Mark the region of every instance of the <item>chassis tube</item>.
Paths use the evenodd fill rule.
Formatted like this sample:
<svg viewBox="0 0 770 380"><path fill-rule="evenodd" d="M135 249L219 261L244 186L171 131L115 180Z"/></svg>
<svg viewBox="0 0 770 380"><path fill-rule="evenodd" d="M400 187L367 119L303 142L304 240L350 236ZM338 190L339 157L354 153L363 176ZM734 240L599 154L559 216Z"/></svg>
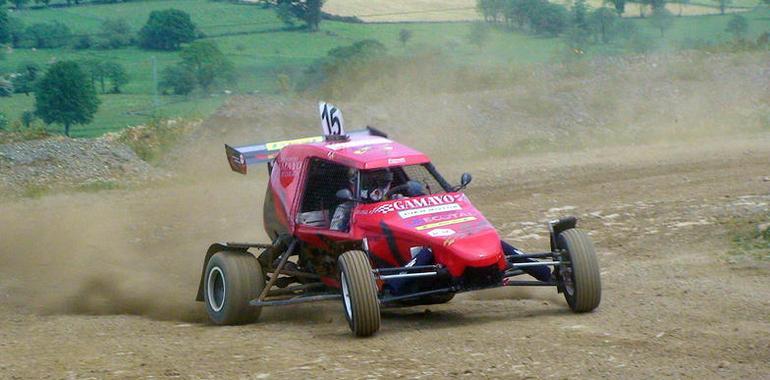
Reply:
<svg viewBox="0 0 770 380"><path fill-rule="evenodd" d="M555 265L560 265L565 264L564 262L554 261L534 261L536 262L514 263L510 263L510 264L513 268L528 267L536 266Z"/></svg>
<svg viewBox="0 0 770 380"><path fill-rule="evenodd" d="M383 275L379 276L379 279L384 280L403 278L425 277L434 276L435 276L439 273L435 272L421 272L419 273L405 273L389 275Z"/></svg>

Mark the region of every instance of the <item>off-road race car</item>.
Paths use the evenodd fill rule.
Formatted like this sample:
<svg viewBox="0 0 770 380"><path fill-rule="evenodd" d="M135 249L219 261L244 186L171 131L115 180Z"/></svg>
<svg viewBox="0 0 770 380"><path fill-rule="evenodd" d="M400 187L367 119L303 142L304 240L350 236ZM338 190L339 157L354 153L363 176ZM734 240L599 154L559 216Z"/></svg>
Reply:
<svg viewBox="0 0 770 380"><path fill-rule="evenodd" d="M212 323L222 325L249 323L258 319L262 307L326 300L340 300L350 328L356 336L370 336L380 329L380 308L444 303L449 302L457 293L504 286L551 286L564 295L571 311L588 312L599 306L601 295L600 272L593 245L588 235L576 228L577 218L567 217L549 223L550 252L524 253L501 239L497 231L472 204L462 191L471 181L471 174L463 173L459 185L453 186L442 177L425 154L389 139L385 133L371 127L345 134L340 111L327 103L319 103L324 136L237 147L226 146L227 157L232 170L246 175L249 165L266 162L269 178L264 205L264 228L272 243L214 243L206 251L197 299L203 302ZM535 279L519 279L524 274Z"/></svg>

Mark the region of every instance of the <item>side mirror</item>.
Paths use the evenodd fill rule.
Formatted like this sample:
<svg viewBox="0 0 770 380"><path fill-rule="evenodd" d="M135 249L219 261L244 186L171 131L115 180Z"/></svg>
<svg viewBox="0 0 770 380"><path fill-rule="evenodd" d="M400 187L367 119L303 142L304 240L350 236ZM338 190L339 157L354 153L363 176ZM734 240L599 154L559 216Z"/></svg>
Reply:
<svg viewBox="0 0 770 380"><path fill-rule="evenodd" d="M336 192L336 197L339 199L347 201L355 201L355 200L352 193L349 189L341 189Z"/></svg>
<svg viewBox="0 0 770 380"><path fill-rule="evenodd" d="M466 172L461 175L461 185L460 183L461 188L465 188L472 180L472 178L471 174Z"/></svg>

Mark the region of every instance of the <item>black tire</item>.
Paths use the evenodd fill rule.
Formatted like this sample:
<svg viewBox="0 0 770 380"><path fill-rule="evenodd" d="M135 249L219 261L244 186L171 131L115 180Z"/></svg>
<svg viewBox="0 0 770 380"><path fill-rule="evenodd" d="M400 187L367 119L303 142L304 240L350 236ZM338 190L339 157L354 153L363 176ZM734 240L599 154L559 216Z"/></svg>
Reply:
<svg viewBox="0 0 770 380"><path fill-rule="evenodd" d="M565 250L567 255L565 259L572 263L566 270L562 269L559 274L560 286L572 311L580 313L592 311L599 306L601 299L601 284L599 267L594 247L588 235L578 229L568 229L559 234L557 238L557 247Z"/></svg>
<svg viewBox="0 0 770 380"><path fill-rule="evenodd" d="M339 256L338 262L343 299L343 309L350 328L355 335L359 337L371 336L380 329L380 308L377 288L368 256L365 252L358 250L350 250Z"/></svg>
<svg viewBox="0 0 770 380"><path fill-rule="evenodd" d="M256 299L265 287L264 275L258 260L252 255L246 252L224 251L215 254L211 257L206 267L204 282L204 301L209 318L216 325L233 325L249 323L256 321L261 313L261 307L254 307L249 305L249 301Z"/></svg>

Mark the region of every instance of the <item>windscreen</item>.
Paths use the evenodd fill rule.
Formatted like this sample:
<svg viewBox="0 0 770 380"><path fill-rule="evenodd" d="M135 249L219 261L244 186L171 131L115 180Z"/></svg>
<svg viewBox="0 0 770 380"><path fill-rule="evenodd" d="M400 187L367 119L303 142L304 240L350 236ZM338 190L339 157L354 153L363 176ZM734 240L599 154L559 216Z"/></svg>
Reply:
<svg viewBox="0 0 770 380"><path fill-rule="evenodd" d="M424 187L423 195L428 195L446 192L450 190L448 185L440 176L430 164L421 164L398 167L392 167L365 171L361 172L360 192L362 199L371 202L376 202L388 198L388 191L392 189L396 189L400 186L404 185L411 181L417 182ZM406 191L400 191L400 195L408 195Z"/></svg>

